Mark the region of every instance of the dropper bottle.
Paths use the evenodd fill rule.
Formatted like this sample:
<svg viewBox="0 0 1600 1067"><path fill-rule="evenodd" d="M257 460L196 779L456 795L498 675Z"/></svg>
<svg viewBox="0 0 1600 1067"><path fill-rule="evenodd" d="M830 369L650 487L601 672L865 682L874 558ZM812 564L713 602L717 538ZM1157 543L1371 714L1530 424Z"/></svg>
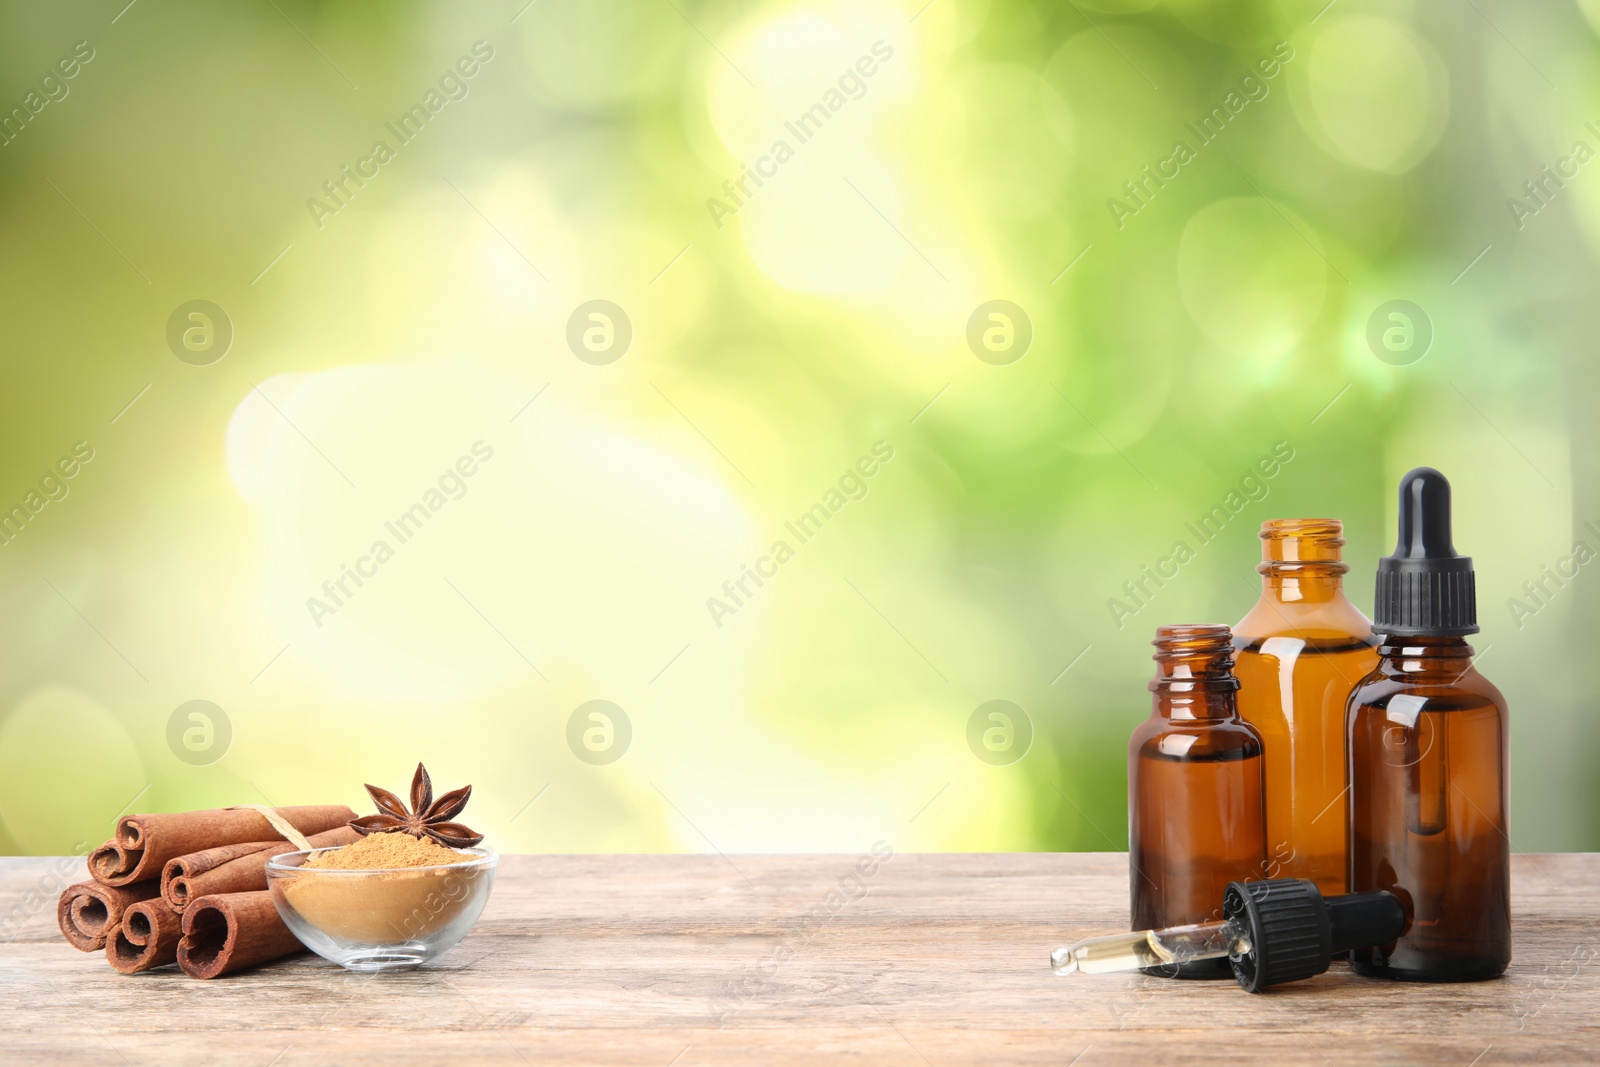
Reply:
<svg viewBox="0 0 1600 1067"><path fill-rule="evenodd" d="M1406 474L1399 488L1399 544L1379 565L1373 628L1381 637L1378 665L1352 693L1347 708L1350 791L1350 887L1353 891L1388 890L1402 900L1412 920L1408 931L1394 942L1351 952L1352 967L1361 974L1423 981L1465 981L1491 978L1503 972L1511 959L1507 794L1507 704L1499 690L1475 670L1473 648L1463 638L1477 631L1473 560L1457 553L1452 543L1450 484L1439 471L1422 466Z"/></svg>

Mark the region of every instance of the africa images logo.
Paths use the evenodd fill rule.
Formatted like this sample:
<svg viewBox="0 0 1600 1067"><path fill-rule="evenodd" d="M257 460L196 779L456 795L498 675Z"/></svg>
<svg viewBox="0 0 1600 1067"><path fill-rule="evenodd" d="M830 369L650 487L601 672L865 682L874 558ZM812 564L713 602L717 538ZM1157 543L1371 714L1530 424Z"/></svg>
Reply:
<svg viewBox="0 0 1600 1067"><path fill-rule="evenodd" d="M780 567L795 557L797 548L812 541L826 524L851 502L863 500L869 494L869 483L894 456L894 447L886 441L880 440L873 444L870 455L863 455L839 477L834 487L828 488L820 499L783 526L795 543L786 538L775 539L768 553L756 559L753 564L741 564L739 575L723 582L722 597L712 596L707 598L706 604L711 620L718 629L722 628L725 618L735 614L749 603L768 580L776 577Z"/></svg>
<svg viewBox="0 0 1600 1067"><path fill-rule="evenodd" d="M394 519L383 523L384 530L394 541L381 537L372 543L367 553L358 557L353 566L340 562L340 576L323 581L322 588L323 598L313 595L307 598L306 605L312 621L319 630L323 627L325 617L333 615L346 606L365 585L379 574L380 567L395 557L398 548L412 540L429 520L443 510L449 502L461 500L469 491L469 482L494 456L494 448L482 440L472 443L469 455L462 455L413 503Z"/></svg>
<svg viewBox="0 0 1600 1067"><path fill-rule="evenodd" d="M794 158L797 147L802 146L818 134L832 117L840 112L853 100L860 100L868 91L868 80L895 55L892 46L880 39L839 76L834 86L827 89L818 101L795 118L784 123L784 130L794 142L781 136L774 139L767 153L756 158L753 165L741 163L741 175L723 182L722 192L726 199L711 197L705 202L711 218L720 231L725 219L735 214L750 201L765 182L777 176L780 167Z"/></svg>
<svg viewBox="0 0 1600 1067"><path fill-rule="evenodd" d="M398 149L414 141L429 123L451 103L466 99L470 92L470 80L496 56L493 47L481 40L473 44L470 56L463 55L439 77L436 87L430 87L419 101L413 104L395 120L384 124L395 140L393 147L383 138L375 141L368 155L358 159L354 165L343 164L335 177L321 183L324 200L314 196L307 199L306 206L319 231L325 226L327 218L339 214L368 182L377 178L383 167L398 157Z"/></svg>

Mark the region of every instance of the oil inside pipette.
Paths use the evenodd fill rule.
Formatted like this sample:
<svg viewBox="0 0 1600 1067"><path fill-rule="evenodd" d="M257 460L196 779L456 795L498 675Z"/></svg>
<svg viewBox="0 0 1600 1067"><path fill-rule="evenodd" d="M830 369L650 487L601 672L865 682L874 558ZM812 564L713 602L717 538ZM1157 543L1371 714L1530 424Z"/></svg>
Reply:
<svg viewBox="0 0 1600 1067"><path fill-rule="evenodd" d="M1248 953L1251 949L1247 930L1232 921L1221 921L1107 935L1085 939L1054 951L1051 956L1052 969L1057 976L1078 973L1095 974L1162 966Z"/></svg>

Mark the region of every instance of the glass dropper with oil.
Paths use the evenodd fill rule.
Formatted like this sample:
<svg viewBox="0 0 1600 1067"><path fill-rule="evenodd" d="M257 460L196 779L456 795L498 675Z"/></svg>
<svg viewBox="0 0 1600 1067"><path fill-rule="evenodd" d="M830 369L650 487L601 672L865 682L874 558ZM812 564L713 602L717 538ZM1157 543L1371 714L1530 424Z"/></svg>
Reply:
<svg viewBox="0 0 1600 1067"><path fill-rule="evenodd" d="M1092 937L1055 950L1051 956L1051 968L1057 976L1077 973L1094 974L1167 966L1201 960L1225 958L1250 952L1252 947L1247 930L1231 920L1176 926L1163 929L1126 932Z"/></svg>
<svg viewBox="0 0 1600 1067"><path fill-rule="evenodd" d="M1405 930L1408 919L1397 897L1384 891L1323 897L1314 882L1304 879L1278 879L1246 883L1230 882L1225 889L1221 920L1093 937L1053 951L1051 969L1058 975L1107 973L1227 958L1241 987L1257 993L1269 986L1324 973L1335 955L1394 942Z"/></svg>

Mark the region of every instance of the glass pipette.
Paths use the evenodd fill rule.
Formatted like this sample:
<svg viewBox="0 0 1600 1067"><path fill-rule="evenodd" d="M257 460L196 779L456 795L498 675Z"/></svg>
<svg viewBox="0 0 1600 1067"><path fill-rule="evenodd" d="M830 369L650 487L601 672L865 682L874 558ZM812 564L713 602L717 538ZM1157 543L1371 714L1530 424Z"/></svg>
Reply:
<svg viewBox="0 0 1600 1067"><path fill-rule="evenodd" d="M1230 920L1098 936L1055 950L1051 956L1052 969L1057 976L1077 973L1094 974L1161 966L1242 954L1252 950L1248 931Z"/></svg>

